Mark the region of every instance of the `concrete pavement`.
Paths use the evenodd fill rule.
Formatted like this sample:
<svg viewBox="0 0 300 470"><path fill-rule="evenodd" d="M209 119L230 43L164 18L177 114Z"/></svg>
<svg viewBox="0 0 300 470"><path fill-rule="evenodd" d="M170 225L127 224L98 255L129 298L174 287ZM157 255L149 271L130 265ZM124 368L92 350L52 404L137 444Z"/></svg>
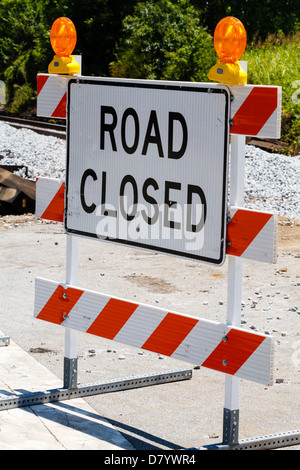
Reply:
<svg viewBox="0 0 300 470"><path fill-rule="evenodd" d="M110 451L123 450L134 450L130 443L106 420L95 412L82 398L75 398L70 400L8 409L0 409L0 450L106 450ZM10 338L9 345L0 347L0 404L2 399L29 392L38 392L62 387L61 381L46 368L18 346ZM0 331L0 336L6 335Z"/></svg>

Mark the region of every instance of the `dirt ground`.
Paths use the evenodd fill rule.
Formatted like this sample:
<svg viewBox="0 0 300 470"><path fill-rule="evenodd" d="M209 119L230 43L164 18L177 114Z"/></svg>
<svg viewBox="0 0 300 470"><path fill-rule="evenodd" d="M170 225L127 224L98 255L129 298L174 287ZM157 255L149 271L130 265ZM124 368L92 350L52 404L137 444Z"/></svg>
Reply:
<svg viewBox="0 0 300 470"><path fill-rule="evenodd" d="M286 218L286 217L278 216L278 239L279 249L287 251L289 250L294 252L296 255L300 255L300 220ZM24 225L29 222L31 224L38 224L38 225L42 223L46 224L57 225L53 222L42 221L31 214L25 214L23 215L14 215L0 216L0 228L4 228L8 226Z"/></svg>
<svg viewBox="0 0 300 470"><path fill-rule="evenodd" d="M78 333L79 383L87 383L148 373L192 367L193 375L191 380L86 398L93 408L123 433L137 449L165 449L188 448L221 442L224 398L224 375L196 365L190 365L148 352L142 351L89 335ZM278 257L276 265L247 260L243 261L243 284L242 327L259 332L271 334L275 340L274 386L268 387L242 380L240 384L240 439L300 429L300 221L278 217ZM100 292L219 322L226 322L227 288L227 260L222 267L209 266L183 259L81 238L79 244L79 286ZM63 328L33 318L34 280L38 276L64 283L66 238L62 225L38 220L31 214L22 216L5 216L0 219L0 233L1 269L0 330L60 378L63 374L64 338ZM300 449L299 445L289 449Z"/></svg>

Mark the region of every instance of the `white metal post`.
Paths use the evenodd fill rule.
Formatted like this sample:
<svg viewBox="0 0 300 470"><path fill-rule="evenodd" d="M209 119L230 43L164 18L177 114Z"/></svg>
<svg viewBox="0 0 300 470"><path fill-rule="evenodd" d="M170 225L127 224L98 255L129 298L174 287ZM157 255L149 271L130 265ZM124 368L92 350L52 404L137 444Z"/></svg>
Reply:
<svg viewBox="0 0 300 470"><path fill-rule="evenodd" d="M77 331L66 327L65 336L65 346L64 369L64 388L77 388ZM66 234L66 284L76 286L78 283L78 237Z"/></svg>
<svg viewBox="0 0 300 470"><path fill-rule="evenodd" d="M230 181L230 192L229 205L233 206L244 207L244 189L245 167L245 136L241 135L231 135ZM239 400L239 378L227 375L225 377L225 394L224 415L223 442L229 444L238 443ZM242 277L242 258L230 256L228 258L228 283L227 316L227 324L238 327L241 326Z"/></svg>

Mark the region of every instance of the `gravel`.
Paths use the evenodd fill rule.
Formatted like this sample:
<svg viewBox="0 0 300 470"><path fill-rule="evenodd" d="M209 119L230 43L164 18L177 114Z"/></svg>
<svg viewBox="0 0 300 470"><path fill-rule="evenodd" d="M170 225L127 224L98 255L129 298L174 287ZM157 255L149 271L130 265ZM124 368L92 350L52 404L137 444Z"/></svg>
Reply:
<svg viewBox="0 0 300 470"><path fill-rule="evenodd" d="M55 137L42 135L30 130L24 129L18 129L0 121L0 157L0 164L5 165L23 165L28 167L28 179L34 179L37 177L48 177L60 179L65 179L65 157L66 141ZM25 176L25 171L22 170L17 173L20 176Z"/></svg>
<svg viewBox="0 0 300 470"><path fill-rule="evenodd" d="M253 146L246 145L245 197L245 207L264 211L275 212L281 216L300 219L300 155L292 157L269 153ZM60 179L65 179L65 161L66 141L55 137L41 135L30 130L14 128L6 123L0 122L0 162L4 165L23 165L28 167L28 179L34 179L38 177L48 177ZM25 176L25 172L21 171L19 176Z"/></svg>
<svg viewBox="0 0 300 470"><path fill-rule="evenodd" d="M291 157L278 154L272 154L264 151L253 146L246 145L245 206L249 208L274 212L282 216L300 219L300 156Z"/></svg>

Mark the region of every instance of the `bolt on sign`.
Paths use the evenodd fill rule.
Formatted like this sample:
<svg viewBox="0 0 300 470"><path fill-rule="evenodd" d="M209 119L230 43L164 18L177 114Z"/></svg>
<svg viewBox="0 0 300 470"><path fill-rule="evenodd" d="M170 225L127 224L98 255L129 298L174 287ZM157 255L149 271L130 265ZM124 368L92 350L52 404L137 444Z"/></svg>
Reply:
<svg viewBox="0 0 300 470"><path fill-rule="evenodd" d="M227 177L229 137L230 95L227 87L214 84L188 83L153 81L80 78L69 80L67 115L67 161L65 226L66 232L184 257L220 266L225 260L226 245Z"/></svg>

